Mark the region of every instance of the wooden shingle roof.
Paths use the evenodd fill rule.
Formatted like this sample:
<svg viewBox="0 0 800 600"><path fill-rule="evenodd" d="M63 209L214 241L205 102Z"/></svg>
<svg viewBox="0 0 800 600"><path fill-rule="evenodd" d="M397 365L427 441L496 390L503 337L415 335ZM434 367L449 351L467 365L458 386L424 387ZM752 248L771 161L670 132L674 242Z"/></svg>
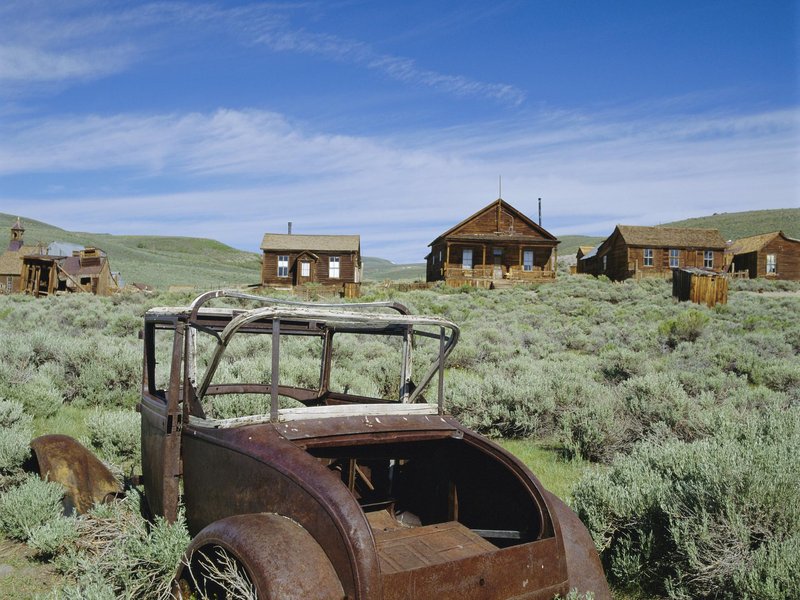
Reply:
<svg viewBox="0 0 800 600"><path fill-rule="evenodd" d="M681 248L704 248L725 250L726 244L718 229L679 228L644 226L617 225L617 229L627 245L633 246Z"/></svg>
<svg viewBox="0 0 800 600"><path fill-rule="evenodd" d="M729 252L735 254L744 254L761 250L765 246L779 236L781 236L788 240L796 241L800 240L794 240L786 235L781 231L772 232L738 239L732 243L729 248Z"/></svg>
<svg viewBox="0 0 800 600"><path fill-rule="evenodd" d="M360 252L360 235L313 235L279 234L265 233L261 245L261 250L294 251L304 251L302 250L329 252Z"/></svg>
<svg viewBox="0 0 800 600"><path fill-rule="evenodd" d="M523 213L501 198L499 198L463 220L435 238L428 246L432 246L441 240L450 236L471 221L490 211L494 211L498 209L506 211L517 219L526 223L530 228L541 236L540 242L553 242L553 247L560 242L557 238ZM458 239L465 240L483 241L499 238L515 241L526 241L530 239L531 235L517 235L507 232L489 232L481 234L459 235Z"/></svg>

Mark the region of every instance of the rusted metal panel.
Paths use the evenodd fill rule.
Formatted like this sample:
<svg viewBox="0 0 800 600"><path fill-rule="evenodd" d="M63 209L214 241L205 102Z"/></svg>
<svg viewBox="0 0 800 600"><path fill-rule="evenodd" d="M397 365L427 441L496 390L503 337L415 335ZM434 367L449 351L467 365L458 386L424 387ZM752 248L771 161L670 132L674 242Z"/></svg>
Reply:
<svg viewBox="0 0 800 600"><path fill-rule="evenodd" d="M32 440L30 444L37 460L39 472L42 478L62 484L66 488L65 503L68 512L74 510L81 514L86 512L96 504L106 502L123 493L122 486L103 463L98 460L91 452L71 437L60 435L45 435Z"/></svg>

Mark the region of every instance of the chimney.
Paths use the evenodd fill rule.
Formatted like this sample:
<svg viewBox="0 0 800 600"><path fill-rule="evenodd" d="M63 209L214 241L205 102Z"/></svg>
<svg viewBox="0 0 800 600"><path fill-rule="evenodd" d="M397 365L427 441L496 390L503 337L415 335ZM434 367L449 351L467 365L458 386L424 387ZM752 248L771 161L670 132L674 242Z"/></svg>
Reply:
<svg viewBox="0 0 800 600"><path fill-rule="evenodd" d="M292 223L290 220L288 223L288 234L291 235L292 233Z"/></svg>
<svg viewBox="0 0 800 600"><path fill-rule="evenodd" d="M541 206L541 198L538 198L538 223L541 228L542 223Z"/></svg>

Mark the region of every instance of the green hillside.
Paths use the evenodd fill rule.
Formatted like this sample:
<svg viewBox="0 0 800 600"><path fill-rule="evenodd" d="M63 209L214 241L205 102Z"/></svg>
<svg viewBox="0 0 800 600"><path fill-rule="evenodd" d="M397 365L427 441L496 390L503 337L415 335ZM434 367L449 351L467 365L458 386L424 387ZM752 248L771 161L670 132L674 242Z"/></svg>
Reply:
<svg viewBox="0 0 800 600"><path fill-rule="evenodd" d="M709 216L689 219L662 224L663 226L678 227L712 228L719 229L724 239L734 240L739 238L782 230L787 236L800 239L800 208L763 210L728 213L720 213Z"/></svg>
<svg viewBox="0 0 800 600"><path fill-rule="evenodd" d="M107 252L112 271L119 271L126 283L143 283L163 289L172 286L192 286L202 288L241 286L251 284L257 284L260 280L260 258L258 254L241 251L210 239L184 237L140 236L126 236L68 231L22 216L25 243L31 245L41 242L45 244L55 241L98 247ZM0 235L14 223L16 216L0 213Z"/></svg>
<svg viewBox="0 0 800 600"><path fill-rule="evenodd" d="M399 281L415 281L419 280L424 281L426 276L426 263L396 264L384 259L373 257L363 257L364 269L364 280L378 282L386 280Z"/></svg>
<svg viewBox="0 0 800 600"><path fill-rule="evenodd" d="M573 235L571 236L563 236L558 238L561 242L558 246L558 254L561 258L570 256L574 257L576 255L577 251L580 246L589 246L593 247L597 245L605 239L604 237L594 236L589 236Z"/></svg>

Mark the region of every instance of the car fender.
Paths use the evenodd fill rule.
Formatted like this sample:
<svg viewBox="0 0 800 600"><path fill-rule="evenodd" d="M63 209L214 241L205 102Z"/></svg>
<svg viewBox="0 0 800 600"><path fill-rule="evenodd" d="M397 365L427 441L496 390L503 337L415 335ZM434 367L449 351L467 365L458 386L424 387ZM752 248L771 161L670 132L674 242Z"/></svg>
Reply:
<svg viewBox="0 0 800 600"><path fill-rule="evenodd" d="M123 487L104 464L90 451L73 438L65 435L52 434L39 437L31 441L30 446L35 457L39 473L43 479L60 483L66 488L64 500L66 514L76 512L82 515L96 504L107 502L122 494Z"/></svg>

